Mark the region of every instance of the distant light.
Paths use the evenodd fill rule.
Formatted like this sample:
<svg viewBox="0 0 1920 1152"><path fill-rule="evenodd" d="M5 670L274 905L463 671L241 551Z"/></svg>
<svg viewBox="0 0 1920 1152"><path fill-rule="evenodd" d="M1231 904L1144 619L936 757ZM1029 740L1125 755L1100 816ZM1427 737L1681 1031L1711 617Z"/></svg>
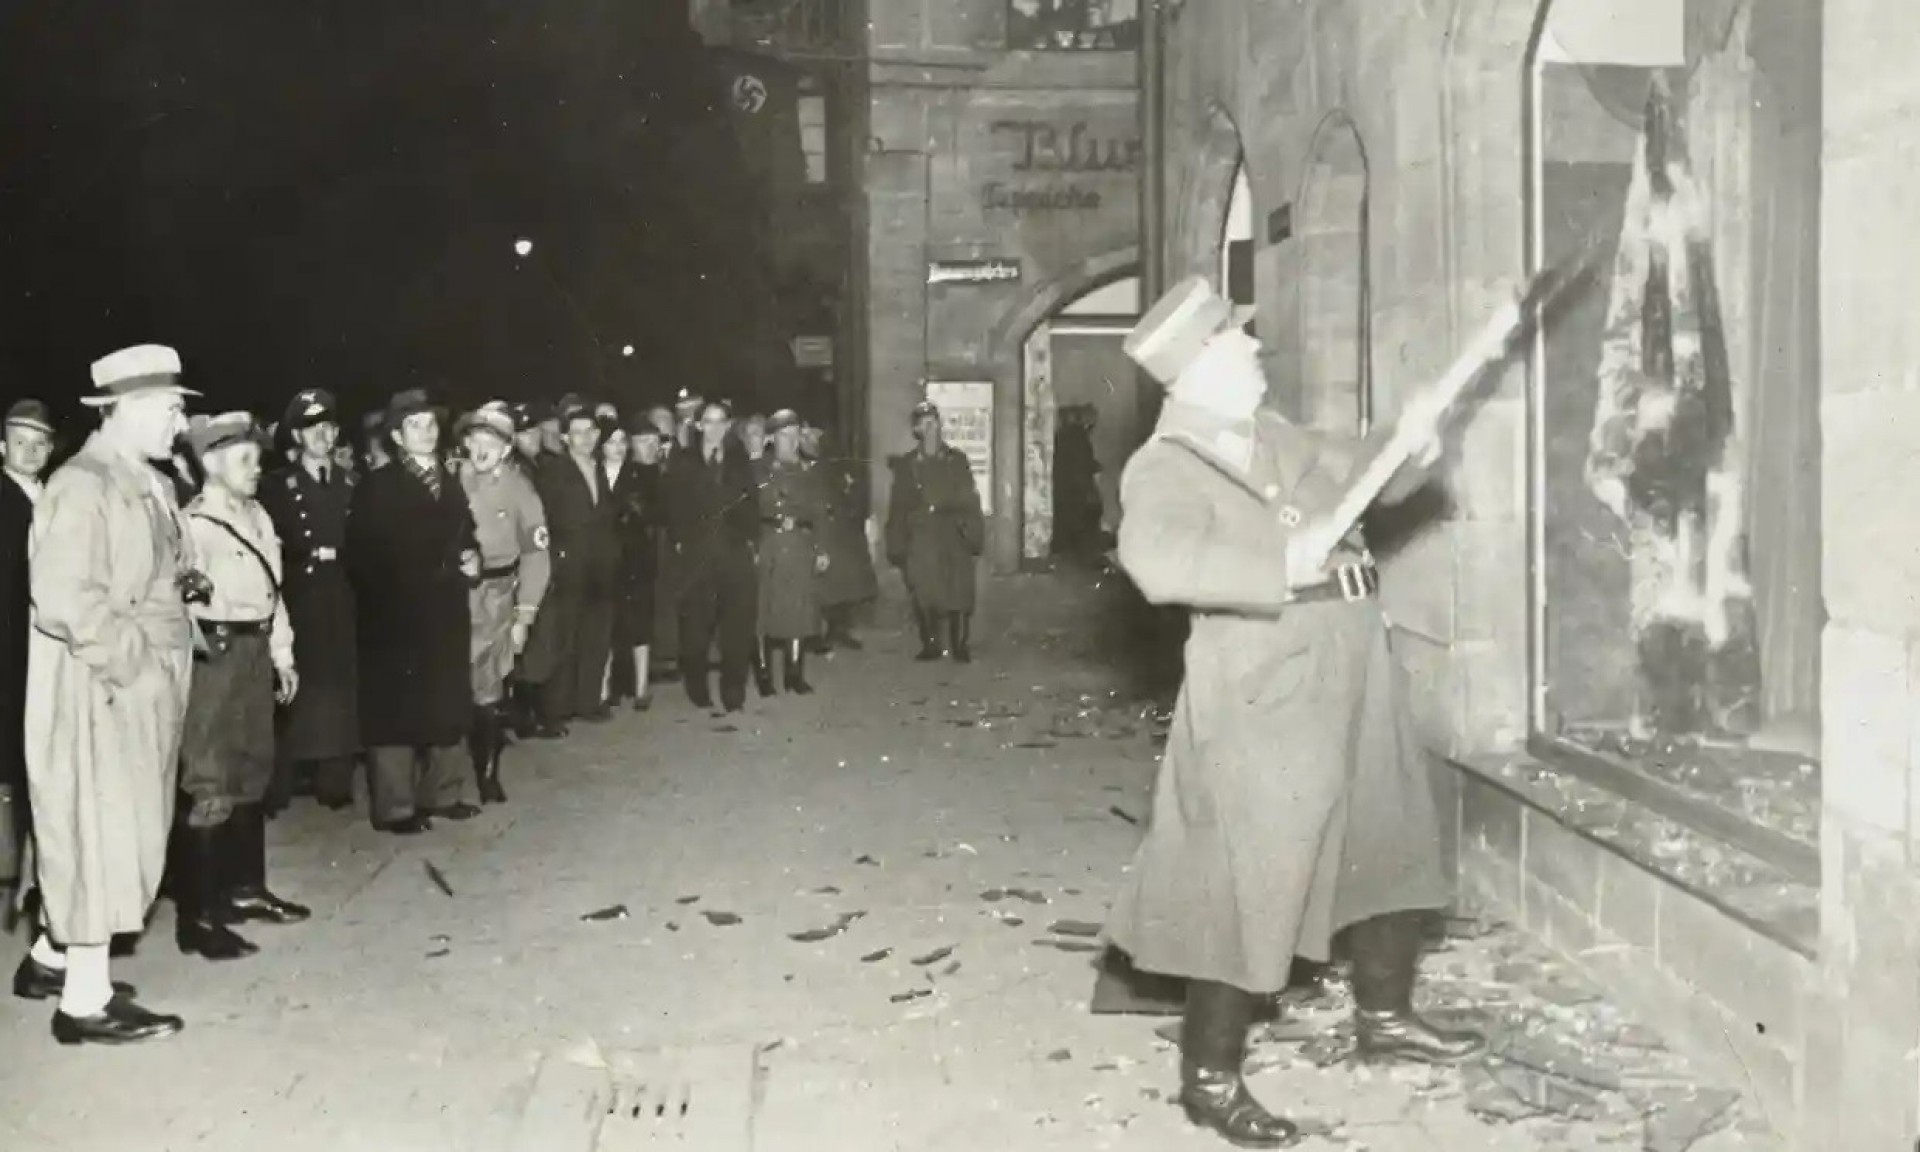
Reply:
<svg viewBox="0 0 1920 1152"><path fill-rule="evenodd" d="M633 345L629 344L623 347L622 352L622 356L630 357L635 354L635 349Z"/></svg>
<svg viewBox="0 0 1920 1152"><path fill-rule="evenodd" d="M514 247L515 251L519 256L524 257L531 253L533 246L531 240L522 238L516 241Z"/></svg>

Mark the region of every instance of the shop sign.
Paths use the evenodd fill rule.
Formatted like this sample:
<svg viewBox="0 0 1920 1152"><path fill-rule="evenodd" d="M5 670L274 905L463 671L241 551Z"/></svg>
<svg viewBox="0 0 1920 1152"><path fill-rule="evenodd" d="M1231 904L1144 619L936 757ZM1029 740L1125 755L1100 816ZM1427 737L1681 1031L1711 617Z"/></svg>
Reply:
<svg viewBox="0 0 1920 1152"><path fill-rule="evenodd" d="M940 409L946 443L968 456L979 493L983 510L988 516L993 512L992 483L994 405L994 384L990 381L930 381L926 386L926 399Z"/></svg>
<svg viewBox="0 0 1920 1152"><path fill-rule="evenodd" d="M796 367L803 369L824 369L833 367L833 339L829 336L798 336L793 338L791 345Z"/></svg>
<svg viewBox="0 0 1920 1152"><path fill-rule="evenodd" d="M1020 260L1005 258L980 258L972 259L937 260L929 262L927 283L931 285L944 284L982 284L1016 282L1020 280L1022 273Z"/></svg>
<svg viewBox="0 0 1920 1152"><path fill-rule="evenodd" d="M1053 211L1097 211L1103 206L1103 192L1089 181L1104 176L1124 177L1130 185L1141 165L1143 147L1137 135L1096 136L1094 126L1084 119L1060 126L1043 120L996 120L987 127L996 141L1012 143L1014 181L990 180L980 186L981 207L987 212L1004 211L1020 214ZM1049 177L1042 183L1034 177Z"/></svg>

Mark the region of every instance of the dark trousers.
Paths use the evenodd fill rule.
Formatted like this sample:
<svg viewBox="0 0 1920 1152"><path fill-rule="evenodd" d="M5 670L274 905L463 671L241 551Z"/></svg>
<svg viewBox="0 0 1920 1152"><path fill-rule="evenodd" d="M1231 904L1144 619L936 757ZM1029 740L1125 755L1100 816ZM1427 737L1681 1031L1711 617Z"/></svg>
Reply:
<svg viewBox="0 0 1920 1152"><path fill-rule="evenodd" d="M469 790L474 786L470 755L464 741L447 746L418 749L410 746L377 747L370 750L369 805L372 820L377 824L396 822L417 814L436 812L470 800Z"/></svg>
<svg viewBox="0 0 1920 1152"><path fill-rule="evenodd" d="M723 555L693 571L679 602L679 665L691 699L704 707L709 701L702 698L709 689L710 652L718 638L721 704L730 709L743 708L752 654L756 641L758 579L751 553L742 549Z"/></svg>
<svg viewBox="0 0 1920 1152"><path fill-rule="evenodd" d="M603 677L609 662L614 605L608 588L585 585L565 589L560 597L551 597L542 610L542 621L549 611L557 614L550 624L555 629L552 667L540 690L545 719L558 724L600 708Z"/></svg>
<svg viewBox="0 0 1920 1152"><path fill-rule="evenodd" d="M248 634L215 639L212 652L196 659L183 726L179 787L196 802L260 803L266 796L275 771L274 707L274 676L266 634Z"/></svg>

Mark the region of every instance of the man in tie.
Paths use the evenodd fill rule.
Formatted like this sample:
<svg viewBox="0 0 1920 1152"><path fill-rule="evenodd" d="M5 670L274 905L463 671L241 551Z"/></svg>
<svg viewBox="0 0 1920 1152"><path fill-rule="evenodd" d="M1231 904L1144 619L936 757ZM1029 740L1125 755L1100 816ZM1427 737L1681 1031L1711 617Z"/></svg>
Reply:
<svg viewBox="0 0 1920 1152"><path fill-rule="evenodd" d="M31 879L20 875L21 856L29 832L25 758L23 742L28 640L31 610L28 557L29 534L35 507L43 490L43 474L52 451L54 428L49 410L42 401L27 399L17 402L6 412L0 458L5 478L0 480L0 644L5 650L0 656L0 889L18 878L28 888Z"/></svg>
<svg viewBox="0 0 1920 1152"><path fill-rule="evenodd" d="M551 560L551 581L528 644L526 666L528 678L539 683L540 720L551 731L562 732L573 719L599 723L611 717L600 692L611 649L613 587L618 558L615 505L605 497L598 451L602 434L592 406L577 404L560 414L564 453L546 458L536 482L545 512Z"/></svg>
<svg viewBox="0 0 1920 1152"><path fill-rule="evenodd" d="M668 516L678 582L680 667L690 700L698 707L711 708L710 654L717 636L720 655L720 701L729 713L743 709L757 630L757 579L754 543L759 525L753 475L743 447L730 434L731 416L723 403L707 403L701 410L697 436L688 448L676 453L667 467Z"/></svg>

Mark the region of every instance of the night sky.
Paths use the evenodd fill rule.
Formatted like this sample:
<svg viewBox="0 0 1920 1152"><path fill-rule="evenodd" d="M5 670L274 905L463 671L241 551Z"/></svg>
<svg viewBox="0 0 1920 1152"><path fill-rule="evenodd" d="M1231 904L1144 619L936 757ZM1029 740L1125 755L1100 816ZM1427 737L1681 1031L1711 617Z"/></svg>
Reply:
<svg viewBox="0 0 1920 1152"><path fill-rule="evenodd" d="M0 399L33 394L64 403L88 389L87 364L120 345L154 340L178 347L207 408L246 405L273 420L294 390L327 386L356 410L411 384L436 387L451 401L588 392L631 405L685 385L746 398L775 338L754 328L772 310L753 191L719 99L723 92L685 25L685 5L656 0L117 0L0 5Z"/></svg>

